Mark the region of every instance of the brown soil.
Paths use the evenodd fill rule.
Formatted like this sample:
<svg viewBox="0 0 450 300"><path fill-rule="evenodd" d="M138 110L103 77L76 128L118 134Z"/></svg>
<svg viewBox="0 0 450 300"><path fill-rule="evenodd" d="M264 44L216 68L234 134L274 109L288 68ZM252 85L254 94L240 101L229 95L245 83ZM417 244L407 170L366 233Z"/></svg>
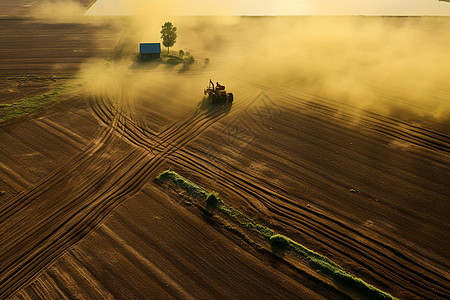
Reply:
<svg viewBox="0 0 450 300"><path fill-rule="evenodd" d="M40 4L45 3L50 1L38 0L2 0L0 4L0 16L6 16L13 17L22 16L22 17L31 15L34 8ZM77 2L83 7L87 8L96 0L75 0L72 2Z"/></svg>
<svg viewBox="0 0 450 300"><path fill-rule="evenodd" d="M99 24L88 23L84 24L66 23L55 23L51 24L39 22L32 19L12 17L14 18L0 18L0 38L2 42L0 46L0 103L7 103L17 99L30 97L47 92L67 82L80 69L80 64L90 58L98 56L105 56L112 48L115 42L117 31L114 26L106 22Z"/></svg>
<svg viewBox="0 0 450 300"><path fill-rule="evenodd" d="M346 290L303 265L293 266L274 255L261 250L257 242L250 244L180 201L153 180L160 172L170 167L199 184L220 193L224 200L257 220L333 260L355 275L399 298L450 298L448 209L450 145L447 127L441 132L412 124L402 119L357 109L349 105L302 92L301 85L268 84L242 73L229 77L226 83L234 92L236 100L232 107L211 107L203 109L192 101L177 102L174 112L173 94L144 90L132 100L124 92L119 99L111 98L106 90L97 96L80 95L25 117L0 125L1 191L0 224L1 298L190 298L336 299L348 297ZM197 72L183 74L195 83L200 80ZM119 88L126 91L127 82L117 82ZM16 49L10 44L9 51Z"/></svg>

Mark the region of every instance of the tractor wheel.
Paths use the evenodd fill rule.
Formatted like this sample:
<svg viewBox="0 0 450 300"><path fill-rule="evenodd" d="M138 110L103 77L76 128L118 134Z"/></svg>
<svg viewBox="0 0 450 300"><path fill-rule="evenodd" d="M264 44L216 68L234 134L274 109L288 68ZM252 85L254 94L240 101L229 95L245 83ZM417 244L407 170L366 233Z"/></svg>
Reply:
<svg viewBox="0 0 450 300"><path fill-rule="evenodd" d="M228 93L228 102L231 103L233 102L234 98L233 94L232 93Z"/></svg>
<svg viewBox="0 0 450 300"><path fill-rule="evenodd" d="M211 94L210 96L210 100L211 104L213 104L217 103L217 95L215 94Z"/></svg>

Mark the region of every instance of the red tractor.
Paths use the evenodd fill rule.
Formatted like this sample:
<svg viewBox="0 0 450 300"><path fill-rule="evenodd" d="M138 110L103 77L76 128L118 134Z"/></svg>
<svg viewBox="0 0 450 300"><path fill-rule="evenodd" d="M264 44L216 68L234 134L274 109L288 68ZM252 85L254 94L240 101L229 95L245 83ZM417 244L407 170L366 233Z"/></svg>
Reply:
<svg viewBox="0 0 450 300"><path fill-rule="evenodd" d="M227 93L225 89L225 86L221 85L217 82L216 86L214 86L214 84L211 79L208 86L204 91L205 99L206 100L211 104L228 103L232 103L233 101L233 94L231 93Z"/></svg>

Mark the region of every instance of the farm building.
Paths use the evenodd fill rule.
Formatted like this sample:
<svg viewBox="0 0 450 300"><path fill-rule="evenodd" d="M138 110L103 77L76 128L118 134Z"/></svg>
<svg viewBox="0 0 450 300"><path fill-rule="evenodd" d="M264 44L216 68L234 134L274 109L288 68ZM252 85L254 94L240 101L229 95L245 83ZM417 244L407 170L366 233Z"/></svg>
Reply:
<svg viewBox="0 0 450 300"><path fill-rule="evenodd" d="M160 43L140 43L140 51L141 59L146 60L148 60L160 58L161 51L161 47Z"/></svg>

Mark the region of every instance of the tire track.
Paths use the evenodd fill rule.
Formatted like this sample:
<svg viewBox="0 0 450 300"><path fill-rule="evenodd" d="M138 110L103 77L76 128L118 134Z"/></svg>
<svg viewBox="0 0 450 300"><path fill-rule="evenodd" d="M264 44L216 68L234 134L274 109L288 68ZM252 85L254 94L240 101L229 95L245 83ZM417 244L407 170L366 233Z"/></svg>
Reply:
<svg viewBox="0 0 450 300"><path fill-rule="evenodd" d="M420 286L423 292L413 291L398 283L403 288L419 296L429 295L442 296L449 295L445 277L427 268L427 275L423 278L423 269L396 249L369 237L347 225L322 214L296 204L285 195L275 192L275 187L256 186L239 168L229 171L211 163L183 147L226 116L218 109L207 113L196 108L188 117L167 127L157 134L143 129L133 119L131 107L127 106L126 95L122 94L119 99L113 99L104 94L89 100L92 112L105 127L101 135L82 153L45 179L33 189L20 195L0 210L0 228L12 216L20 214L38 198L53 190L65 191L58 185L76 171L91 166L103 165L103 154L110 151L118 136L137 148L105 171L88 178L89 182L62 207L40 225L50 224L54 230L49 232L36 244L27 247L27 238L7 249L25 248L16 259L10 259L6 267L0 270L0 296L10 296L28 281L35 274L72 245L81 239L101 222L112 211L126 199L141 189L146 182L154 177L160 166L169 160L197 173L200 168L205 176L229 178L233 180L224 187L240 195L247 194L252 199L257 199L275 215L278 221L290 227L295 231L306 233L312 238L344 257L351 259L380 277L391 282L391 277ZM446 136L413 127L407 135L395 126L399 124L394 119L390 125L382 116L366 117L365 123L368 127L377 125L388 133L397 134L396 130L403 134L403 138L413 139L419 144L439 150L439 145L446 149ZM37 228L27 228L22 231L11 232L7 237L22 236L36 236ZM337 117L330 110L315 108L322 113ZM285 100L298 108L297 98ZM344 118L350 119L352 114L342 114ZM81 199L90 199L80 206ZM309 103L299 105L311 107ZM348 254L343 248L352 251ZM237 104L234 108L240 108Z"/></svg>
<svg viewBox="0 0 450 300"><path fill-rule="evenodd" d="M297 108L314 108L316 113L321 113L325 116L352 123L356 119L362 122L361 126L368 129L377 131L392 138L401 140L421 147L440 152L450 153L450 136L405 122L397 119L354 107L343 102L334 100L304 92L299 89L294 89L290 86L279 84L276 89L269 90L278 95L283 102ZM245 82L249 85L263 91L267 89L267 85L261 81L249 81L248 77L236 76L236 81ZM340 108L338 111L333 108ZM299 95L302 95L303 99ZM309 101L304 99L310 99Z"/></svg>
<svg viewBox="0 0 450 300"><path fill-rule="evenodd" d="M6 252L2 252L2 256L8 258L8 263L3 266L0 272L0 296L8 297L26 283L32 276L69 247L81 239L96 226L116 207L127 197L140 190L147 181L154 177L154 173L167 157L182 147L221 118L220 113L212 118L204 114L196 114L185 124L189 124L187 134L185 134L186 127L180 126L170 135L171 139L163 140L167 144L163 151L150 158L147 152L133 152L114 165L111 169L89 178L89 182L83 190L64 199L67 204L59 208L44 221L33 227L22 229L18 232L3 230L0 235L11 237L10 243L5 247ZM113 136L119 132L124 137L130 141L136 143L127 132L130 127L121 113L114 113L112 109L93 105L93 109L101 120L108 122L109 128L106 135L96 140L91 147L59 170L49 176L34 189L15 198L8 207L0 212L0 226L2 221L11 224L7 222L12 215L24 215L24 209L28 208L37 198L42 197L50 191L61 189L58 185L76 169L85 168L90 165L97 165L102 162L97 152L106 151L112 146L108 140L114 140ZM30 239L35 240L37 234L42 235L42 232L48 232L34 243L29 243ZM80 207L81 199L90 199ZM19 238L20 240L13 239L13 232ZM109 174L115 174L119 171L123 172L118 176ZM19 250L14 256L11 252ZM135 154L133 160L128 159ZM56 228L50 232L48 228ZM143 148L141 143L138 148ZM136 134L135 128L132 132Z"/></svg>
<svg viewBox="0 0 450 300"><path fill-rule="evenodd" d="M94 154L99 153L102 147L111 143L111 139L113 138L114 128L117 124L115 120L113 123L113 127L108 129L106 128L102 130L97 138L90 143L85 151L77 155L70 161L54 172L50 174L31 190L23 192L19 197L24 198L19 201L10 201L9 205L5 206L0 209L0 223L5 221L12 216L10 214L16 213L26 205L28 205L31 200L41 195L44 191L48 191L52 184L55 185L60 181L54 182L55 178L62 177L63 172L73 172L81 166L85 167L89 161L95 160ZM0 231L1 234L4 231Z"/></svg>
<svg viewBox="0 0 450 300"><path fill-rule="evenodd" d="M312 238L317 242L326 246L342 256L354 261L389 282L393 282L392 278L396 277L400 280L411 283L428 293L444 298L449 294L448 280L445 276L430 269L426 269L421 265L410 259L400 251L379 241L369 237L354 229L325 215L299 205L295 203L287 197L255 184L238 169L230 171L214 167L209 163L202 164L199 158L184 151L183 153L175 153L173 162L188 170L213 178L234 178L224 187L241 196L244 199L257 199L263 203L278 220L285 225ZM400 287L422 297L429 297L409 289L407 285L396 282ZM287 203L291 208L279 203ZM242 190L251 197L243 195ZM276 197L278 201L270 200ZM195 161L195 168L191 163ZM330 241L325 244L324 239Z"/></svg>
<svg viewBox="0 0 450 300"><path fill-rule="evenodd" d="M23 282L29 272L29 268L33 269L38 264L42 265L42 260L36 259L43 247L41 244L49 241L52 237L53 231L36 240L36 237L42 236L42 232L48 231L56 226L56 231L59 227L57 220L64 219L68 211L77 206L77 200L85 196L91 191L95 189L100 179L91 180L91 184L84 187L82 191L73 198L67 197L59 209L54 208L55 212L49 211L50 215L41 221L37 221L37 226L32 226L27 223L27 216L34 216L29 214L36 210L35 203L39 201L38 199L53 189L58 189L59 184L67 177L67 174L71 174L78 168L83 168L89 163L89 159L97 160L96 156L91 155L99 151L98 146L100 140L96 140L92 145L88 151L76 158L54 173L50 175L39 185L34 189L15 198L8 207L0 212L1 219L0 224L2 241L9 241L2 246L1 259L3 263L0 273L0 281L1 285L0 292L1 296L12 287L18 284L13 279ZM23 219L25 224L16 227L11 217L17 215L23 218L15 221L21 223ZM107 133L99 138L103 141L108 140L113 131L109 130Z"/></svg>
<svg viewBox="0 0 450 300"><path fill-rule="evenodd" d="M145 267L145 270L151 270L156 280L162 285L169 289L177 298L184 299L196 299L186 291L176 282L168 276L160 269L141 254L130 246L109 228L105 225L101 225L99 229L102 232L111 240L113 244L122 249L128 256L134 258L131 260L137 260L136 263Z"/></svg>
<svg viewBox="0 0 450 300"><path fill-rule="evenodd" d="M276 205L280 201L272 201L268 199L266 190L263 194L254 189L260 189L246 180L237 185L240 189L245 191L253 197L263 202L275 216L283 216L290 221L279 220L295 230L306 234L318 242L324 244L317 236L321 236L330 241L326 246L355 261L360 265L388 281L392 281L391 277L396 277L400 280L404 280L413 284L429 292L431 288L422 283L421 272L424 272L421 266L410 260L405 264L399 264L398 261L407 258L401 252L370 238L352 230L348 235L344 235L339 231L330 226L320 223L313 218L303 218L301 223L297 220L300 216L298 212L289 210L285 207L280 207ZM431 289L438 289L434 294L445 298L446 287L442 286L430 277L427 277L426 280L435 285ZM184 159L186 169L190 165L186 158L187 156L191 159L191 166L193 161L198 162L199 157L193 157L191 152L189 156L185 150L183 154L177 153L174 155L180 160ZM364 239L368 240L372 243L379 243L379 245L369 247L353 238L349 238L352 234L356 234ZM235 178L236 174L229 173L221 174L210 174L211 177L222 178ZM341 245L353 251L353 255L340 250L335 244ZM292 205L292 201L285 197L280 197L280 195L270 195L276 197ZM411 264L422 270L419 271L409 268L407 264ZM445 280L442 276L428 269L432 276L437 276ZM205 173L211 173L210 168L202 166ZM404 285L400 285L403 289L408 290L414 294L415 292ZM185 121L174 127L179 128L188 123ZM393 258L382 252L388 249ZM321 215L317 220L330 219ZM388 275L377 271L381 267ZM292 222L299 223L301 227L297 226L292 226ZM364 261L371 261L373 265L369 265ZM165 135L161 136L171 136L170 131ZM354 257L364 257L364 260L358 259ZM233 189L237 194L239 189ZM308 233L308 231L316 232L314 234ZM144 142L135 144L138 146ZM348 118L352 117L347 113ZM338 224L341 228L343 224ZM308 230L303 229L305 226ZM209 167L212 163L208 163ZM377 247L381 247L382 251ZM385 261L389 262L387 265Z"/></svg>

